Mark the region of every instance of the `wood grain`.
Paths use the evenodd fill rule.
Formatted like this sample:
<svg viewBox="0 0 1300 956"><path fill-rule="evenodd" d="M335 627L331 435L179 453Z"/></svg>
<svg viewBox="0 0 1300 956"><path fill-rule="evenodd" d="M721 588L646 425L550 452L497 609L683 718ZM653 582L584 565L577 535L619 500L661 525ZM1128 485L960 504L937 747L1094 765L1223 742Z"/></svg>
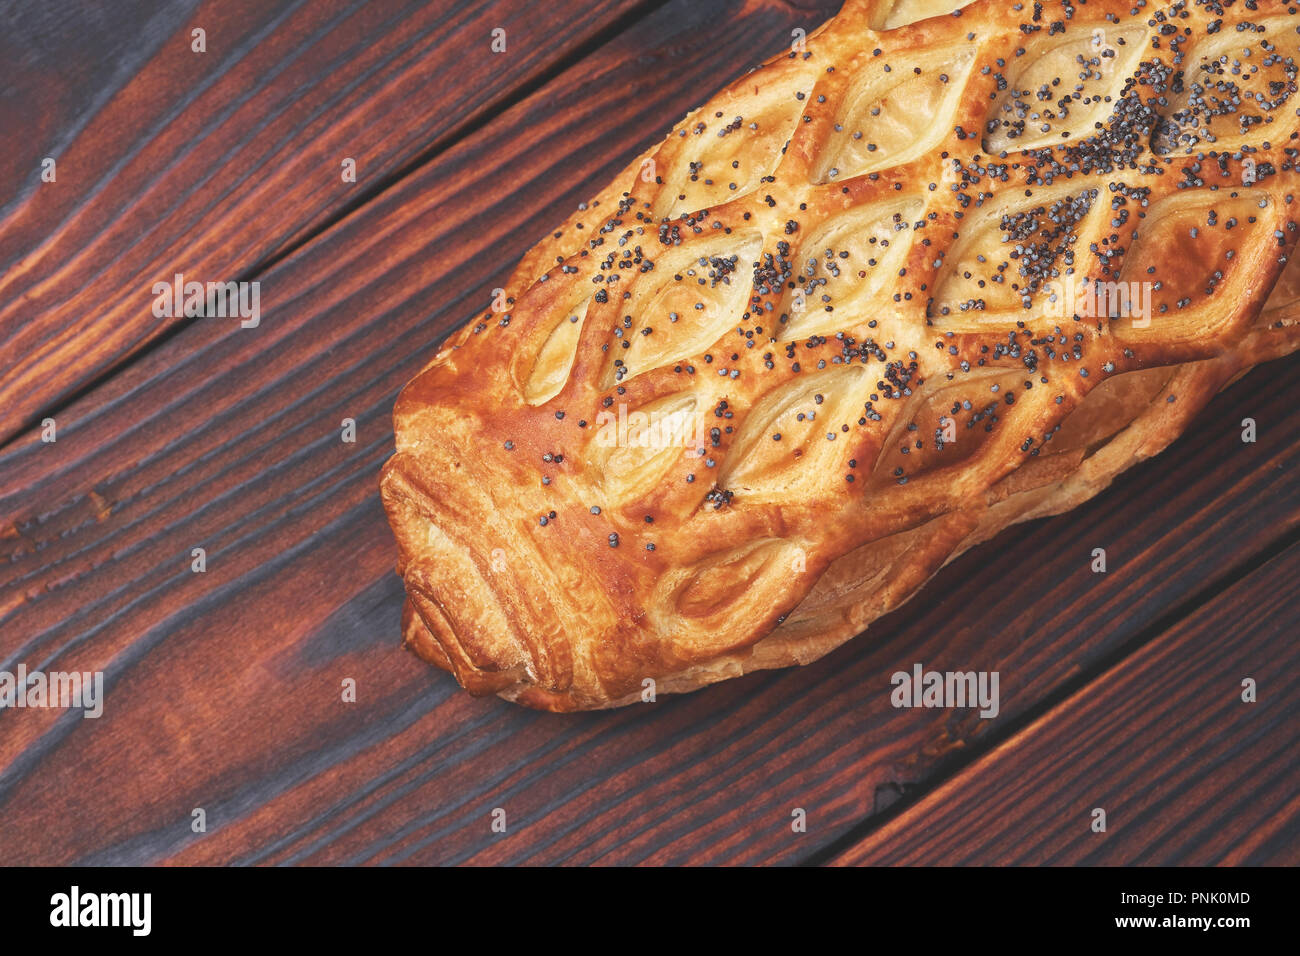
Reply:
<svg viewBox="0 0 1300 956"><path fill-rule="evenodd" d="M1300 595L1300 546L1292 546L1221 594L1203 608L1087 684L1067 700L834 859L838 865L1064 865L1296 865L1300 860L1300 766L1293 757L1300 744L1300 644L1295 640L1295 605ZM1106 811L1106 832L1092 832L1093 808ZM1244 703L1242 680L1255 680L1259 699Z"/></svg>
<svg viewBox="0 0 1300 956"><path fill-rule="evenodd" d="M831 656L804 669L749 676L690 696L612 713L552 716L461 693L452 681L396 649L401 596L391 536L375 495L378 466L391 451L391 399L444 335L484 305L520 253L685 111L743 68L831 14L762 3L674 3L648 17L261 274L264 320L256 331L197 321L81 396L62 411L55 445L26 436L0 453L0 667L103 668L111 685L103 719L0 711L0 818L14 862L477 863L791 863L811 857L915 787L932 785L1058 692L1203 603L1259 554L1297 532L1298 360L1273 363L1233 386L1175 446L1075 513L1014 529L947 567L916 600ZM997 669L1004 675L1000 718L984 722L971 713L893 710L889 674L919 661L936 669ZM1259 442L1243 446L1238 423L1248 414L1259 422ZM1110 572L1090 573L1091 549L1108 548ZM207 548L207 573L190 573L190 548ZM339 441L341 418L357 420L357 444ZM790 832L793 808L808 811L808 833ZM505 809L508 833L492 834L488 814ZM193 808L207 810L208 833L190 831ZM342 703L340 683L358 680L358 703Z"/></svg>
<svg viewBox="0 0 1300 956"><path fill-rule="evenodd" d="M32 129L31 141L57 161L55 183L42 182L39 161L27 146L6 154L4 182L21 184L15 197L0 193L0 443L185 320L154 317L152 284L180 274L200 282L242 279L502 107L516 91L538 81L615 25L653 5L655 0L569 0L545 4L400 1L324 3L231 1L169 5L151 19L136 21L136 37L119 23L108 32L106 47L126 57L120 65L95 60L104 55L97 30L72 31L67 22L82 15L37 5L17 18L25 25L7 41L18 68L17 97L2 97L4 129ZM28 50L48 32L73 37L94 53L90 68L63 75L63 64L79 59L80 49L67 38L42 57ZM489 49L495 27L507 31L504 54ZM206 53L192 51L191 30L206 30ZM356 160L356 182L343 181L343 159Z"/></svg>
<svg viewBox="0 0 1300 956"><path fill-rule="evenodd" d="M480 302L527 243L588 191L584 183L605 177L701 95L701 88L752 62L756 44L784 45L792 23L815 26L795 11L760 6L705 9L683 4L585 60L582 68L510 112L469 145L273 269L263 280L266 319L256 335L238 335L211 323L198 323L107 382L61 415L58 443L19 442L4 453L4 513L13 518L3 626L8 657L106 666L112 676L167 660L178 639L190 649L178 672L195 676L186 694L178 684L166 709L123 715L123 739L171 741L164 764L171 772L195 772L200 790L240 776L205 748L200 761L188 751L214 739L228 762L250 754L256 763L321 740L322 728L301 712L308 681L287 667L288 693L268 692L251 725L216 718L258 684L249 674L269 666L256 645L273 654L290 649L352 596L335 591L341 557L360 586L391 579L392 543L374 494L375 468L391 447L388 419L393 395L443 333ZM6 790L77 726L23 713L23 726L4 736L9 769L0 786ZM366 674L400 673L408 688L427 689L431 675L394 649L395 618L373 633L376 667ZM256 597L302 580L291 568L302 569L311 583L268 616ZM110 844L139 824L124 813L90 844L71 834L62 849ZM616 126L595 122L629 94L641 105ZM345 414L357 418L361 439L355 447L338 442L338 422ZM208 548L208 573L189 573L190 547ZM153 775L134 765L121 779L157 778L157 753L146 753ZM212 659L192 655L219 618ZM242 665L225 656L250 628L261 634L240 649ZM566 116L565 124L525 124L535 114ZM336 662L330 661L327 700L337 701ZM518 178L519 192L504 196L498 184ZM234 745L238 736L263 737L259 746ZM48 599L59 591L73 602L59 609ZM639 57L641 68L630 85L626 65ZM221 724L219 736L189 728ZM484 222L481 239L465 223Z"/></svg>
<svg viewBox="0 0 1300 956"><path fill-rule="evenodd" d="M113 96L125 86L195 14L201 0L119 0L111 5L90 5L71 0L49 0L38 4L0 3L4 29L0 34L0 92L0 123L5 148L0 153L0 221L12 212L17 200L38 182L42 159L59 156ZM292 0L269 0L258 7L262 25L274 20L292 5Z"/></svg>

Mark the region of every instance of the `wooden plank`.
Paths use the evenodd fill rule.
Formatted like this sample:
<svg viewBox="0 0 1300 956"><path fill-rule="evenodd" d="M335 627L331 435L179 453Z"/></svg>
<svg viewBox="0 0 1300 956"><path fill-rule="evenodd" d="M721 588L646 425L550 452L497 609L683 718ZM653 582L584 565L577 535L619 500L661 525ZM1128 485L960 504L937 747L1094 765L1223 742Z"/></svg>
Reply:
<svg viewBox="0 0 1300 956"><path fill-rule="evenodd" d="M388 554L381 520L363 506L338 527L302 531L302 550L253 574L253 588L238 589L238 608L216 595L149 645L114 694L114 733L77 731L25 771L34 794L4 806L5 821L29 834L64 832L50 826L60 802L31 820L53 797L93 789L98 767L123 780L155 780L166 766L172 786L187 780L166 813L156 806L162 787L78 799L85 828L67 836L68 848L108 844L96 861L118 860L249 861L741 861L794 858L829 835L835 818L851 822L898 782L920 783L943 757L979 743L980 728L952 714L892 711L884 702L889 672L915 658L942 668L989 663L1006 675L1003 717L1015 714L1098 652L1075 608L1050 608L1061 592L1046 587L1048 606L1013 609L1024 597L1014 592L971 618L956 637L943 626L952 606L979 609L980 596L1070 533L1069 516L1029 528L1001 554L994 544L965 557L932 583L946 598L914 621L906 608L874 635L805 670L755 677L645 709L565 718L533 714L495 700L473 700L392 648L400 589L379 565ZM1162 556L1131 576L1116 568L1095 595L1110 645L1147 622L1149 614L1121 612L1146 587L1175 578L1178 594L1213 576L1216 564L1234 556L1206 547L1228 527L1250 527L1250 499L1281 499L1286 488L1246 482L1239 506L1221 515L1209 504L1181 543L1175 533L1149 541L1150 526L1133 528L1131 508L1156 508L1163 494L1161 476L1146 468L1080 515L1114 551ZM1078 586L1087 550L1078 546L1023 582L1028 594L1055 578ZM188 833L184 803L207 807L219 831L204 841ZM337 680L362 675L362 701L351 715L339 713ZM523 829L509 841L489 834L486 814L501 805ZM785 832L782 819L793 805L809 809L814 829L803 839ZM119 832L96 838L113 817L99 799L133 811ZM1171 516L1206 498L1199 481L1170 506ZM352 578L376 583L339 587L337 568L345 551ZM89 747L88 764L57 759L71 746ZM155 743L124 768L122 755L142 738ZM294 620L293 634L265 624L283 617ZM1260 407L1257 393L1224 413ZM1209 457L1203 447L1189 451L1181 464ZM1045 633L1033 622L1056 613ZM1208 474L1208 484L1239 476Z"/></svg>
<svg viewBox="0 0 1300 956"><path fill-rule="evenodd" d="M18 197L38 180L43 158L59 156L102 106L151 60L197 11L201 0L173 0L161 4L147 0L120 0L111 5L31 4L6 6L4 32L0 36L0 61L6 64L0 101L0 128L3 132L4 148L0 153L0 222L11 210ZM294 0L268 1L258 9L262 25L283 15Z"/></svg>
<svg viewBox="0 0 1300 956"><path fill-rule="evenodd" d="M632 20L660 0L565 0L557 4L524 4L500 0L464 6L451 0L317 3L229 0L167 7L152 17L127 7L105 36L107 50L131 49L120 69L109 72L96 29L72 30L53 6L37 4L18 15L14 43L33 43L44 56L16 48L18 96L0 98L7 141L1 168L17 195L0 192L0 443L185 320L155 317L153 285L179 273L200 282L240 279L433 154L618 24ZM41 158L55 158L55 182L42 182ZM491 52L492 29L506 30L505 53ZM206 53L193 52L191 30L206 30ZM356 162L355 182L344 181L344 159ZM90 67L78 68L85 47Z"/></svg>
<svg viewBox="0 0 1300 956"><path fill-rule="evenodd" d="M1282 362L1235 385L1185 439L1079 512L1012 531L948 567L917 601L825 660L800 670L751 676L687 697L611 713L552 716L462 694L450 679L395 651L400 592L391 538L374 492L378 466L391 449L391 398L445 332L485 302L527 243L664 130L663 115L680 115L760 49L780 50L794 24L814 28L818 19L755 3L740 9L679 2L653 16L263 275L265 322L253 336L207 322L191 326L68 408L53 446L29 439L0 452L0 511L11 523L0 568L0 653L6 663L106 669L111 699L100 721L0 713L0 812L14 845L45 859L138 862L794 862L828 844L905 788L941 776L965 750L979 747L999 721L889 707L889 675L901 666L998 669L1006 675L1000 721L1010 720L1295 529L1296 361ZM1243 447L1237 423L1248 413L1260 423L1260 442ZM1108 547L1112 571L1094 576L1087 567L1093 546ZM491 809L504 807L512 827L505 838L487 829ZM340 682L351 675L361 683L358 703L341 703ZM189 572L191 547L208 548L207 573ZM358 421L357 445L337 440L343 416ZM793 807L809 811L808 833L789 831ZM191 833L190 812L208 809L209 833Z"/></svg>
<svg viewBox="0 0 1300 956"><path fill-rule="evenodd" d="M112 821L84 819L97 835L72 829L40 838L51 858L124 845L163 806L174 815L192 794L281 786L262 779L274 761L302 759L328 739L345 742L364 722L346 714L334 732L321 727L316 705L336 702L337 660L320 662L325 699L303 696L312 680L289 667L268 684L256 679L289 666L273 660L343 615L351 597L385 587L385 601L362 600L384 620L358 623L375 640L357 669L384 686L378 727L389 728L390 705L406 711L442 682L395 649L393 548L375 496L375 469L392 445L388 421L395 390L425 360L436 339L481 301L528 242L585 196L588 184L608 176L716 84L754 61L756 47L782 48L792 26L818 23L784 8L682 4L629 33L490 126L492 131L451 154L275 268L263 279L266 320L255 335L235 335L214 323L198 323L114 377L60 416L59 441L49 446L30 439L3 452L3 513L11 517L2 637L6 659L105 667L118 690L121 737L97 723L93 738L158 742L110 782L157 779L159 765L192 777L192 792L145 789L103 798L117 808ZM8 795L7 820L22 820L23 787L58 775L56 752L87 731L31 712L7 715L0 794ZM139 692L138 669L180 675L166 706L146 694L128 714L125 698ZM355 416L362 438L356 447L338 443L338 419ZM209 549L207 574L189 573L189 552L196 543ZM227 706L254 716L252 723L220 719ZM503 195L498 183L523 172L515 195ZM454 707L503 706L453 695ZM346 591L336 591L338 561L348 565ZM152 670L180 650L173 672ZM71 799L83 788L52 785ZM563 117L563 123L533 122L543 116ZM629 97L636 109L614 109Z"/></svg>
<svg viewBox="0 0 1300 956"><path fill-rule="evenodd" d="M1300 857L1300 643L1296 639L1296 604L1300 594L1300 546L1292 546L1221 594L1203 608L1092 681L1061 704L835 858L837 865L1297 865ZM1093 808L1105 810L1105 832L1093 832ZM1257 700L1243 702L1245 678L1257 683Z"/></svg>

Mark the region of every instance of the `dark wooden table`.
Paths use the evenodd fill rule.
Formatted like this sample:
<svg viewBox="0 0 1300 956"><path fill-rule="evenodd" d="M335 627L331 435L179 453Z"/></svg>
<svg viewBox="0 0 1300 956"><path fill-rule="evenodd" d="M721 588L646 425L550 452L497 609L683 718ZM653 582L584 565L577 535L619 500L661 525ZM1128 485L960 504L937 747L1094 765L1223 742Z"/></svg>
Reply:
<svg viewBox="0 0 1300 956"><path fill-rule="evenodd" d="M0 710L0 840L6 863L1292 863L1300 862L1299 361L1259 368L1225 392L1184 438L1073 514L1017 527L948 566L909 607L818 663L613 712L555 717L468 694L397 647L402 590L375 482L392 445L391 402L444 336L486 305L518 256L692 106L836 11L835 0L564 0L484 3L129 0L113 4L0 2L0 670L102 670L108 693L101 719L61 710ZM912 666L1000 672L1001 713L892 708L889 675ZM262 323L154 317L152 284L174 276L260 282ZM1095 547L1107 549L1107 573L1090 570ZM1257 421L1258 441L1242 443L1242 419ZM356 443L340 441L342 419L356 420ZM191 571L192 548L206 549L206 572ZM1258 701L1241 701L1243 679L1257 681ZM1107 832L1091 831L1095 807L1107 811ZM506 30L506 52L491 52L495 28ZM42 181L44 158L55 158L56 181ZM506 811L506 833L491 830L495 809Z"/></svg>

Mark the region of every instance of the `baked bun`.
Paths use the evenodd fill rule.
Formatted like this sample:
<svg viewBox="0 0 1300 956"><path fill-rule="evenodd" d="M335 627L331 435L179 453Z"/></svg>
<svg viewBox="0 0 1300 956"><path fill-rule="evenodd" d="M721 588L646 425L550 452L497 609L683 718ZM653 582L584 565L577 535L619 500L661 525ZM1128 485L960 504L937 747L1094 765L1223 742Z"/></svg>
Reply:
<svg viewBox="0 0 1300 956"><path fill-rule="evenodd" d="M1284 3L978 2L852 2L797 48L751 72L696 110L523 259L499 304L472 320L401 393L394 412L397 452L382 471L382 497L399 545L406 644L470 689L556 712L612 706L820 657L908 598L947 561L1013 522L1060 512L1094 496L1125 468L1162 450L1222 387L1254 365L1296 349L1300 275L1286 264L1296 242L1299 12Z"/></svg>

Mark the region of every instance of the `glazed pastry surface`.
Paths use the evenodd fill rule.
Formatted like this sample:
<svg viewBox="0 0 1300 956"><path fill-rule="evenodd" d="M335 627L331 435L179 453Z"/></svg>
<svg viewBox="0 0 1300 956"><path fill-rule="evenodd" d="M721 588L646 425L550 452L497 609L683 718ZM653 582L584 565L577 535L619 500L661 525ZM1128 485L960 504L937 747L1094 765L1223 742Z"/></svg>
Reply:
<svg viewBox="0 0 1300 956"><path fill-rule="evenodd" d="M524 257L496 306L474 317L401 392L394 413L397 447L381 481L406 590L404 642L468 688L556 712L613 706L819 658L913 595L947 561L1014 522L1065 511L1097 493L1125 468L1164 449L1223 387L1252 367L1300 346L1300 272L1288 262L1297 240L1300 9L1284 3L850 1L834 20L711 98Z"/></svg>

